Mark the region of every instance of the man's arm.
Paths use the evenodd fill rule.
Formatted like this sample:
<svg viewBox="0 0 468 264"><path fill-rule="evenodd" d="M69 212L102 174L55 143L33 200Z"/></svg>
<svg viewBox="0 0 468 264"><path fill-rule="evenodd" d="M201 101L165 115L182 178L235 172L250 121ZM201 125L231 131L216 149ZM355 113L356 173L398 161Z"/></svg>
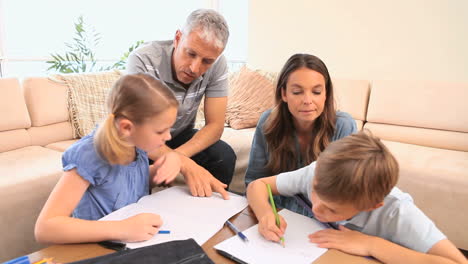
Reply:
<svg viewBox="0 0 468 264"><path fill-rule="evenodd" d="M193 196L211 196L213 190L220 193L227 200L229 196L224 189L227 186L218 180L205 169L193 161L190 157L204 150L219 140L224 130L224 122L227 103L227 97L214 97L205 99L205 126L199 131L188 141L184 144L173 150L166 146L162 147L156 151L148 154L151 159L156 160L169 152L174 151L179 154L181 164L179 169L185 178L186 182ZM170 176L159 176L159 171L155 179L166 178Z"/></svg>
<svg viewBox="0 0 468 264"><path fill-rule="evenodd" d="M205 115L205 126L201 129L188 141L174 150L186 157L191 157L209 147L220 139L224 129L224 123L227 104L227 97L205 98L205 107L204 111ZM155 160L165 154L173 150L166 146L164 146L157 150L147 155L153 160Z"/></svg>
<svg viewBox="0 0 468 264"><path fill-rule="evenodd" d="M227 104L227 97L206 97L205 100L204 112L205 116L205 126L198 131L191 139L184 144L178 147L176 151L188 157L190 157L202 151L212 145L220 139L224 129L225 116Z"/></svg>

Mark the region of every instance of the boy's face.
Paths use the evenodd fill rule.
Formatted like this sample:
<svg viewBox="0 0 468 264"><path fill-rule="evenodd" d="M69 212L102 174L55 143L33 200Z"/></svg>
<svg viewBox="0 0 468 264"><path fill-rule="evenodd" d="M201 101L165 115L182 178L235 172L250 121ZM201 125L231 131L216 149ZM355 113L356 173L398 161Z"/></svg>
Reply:
<svg viewBox="0 0 468 264"><path fill-rule="evenodd" d="M328 201L321 199L312 188L311 198L312 206L312 210L316 219L322 222L336 222L345 220L349 219L353 217L361 211L356 209L352 203L347 203Z"/></svg>

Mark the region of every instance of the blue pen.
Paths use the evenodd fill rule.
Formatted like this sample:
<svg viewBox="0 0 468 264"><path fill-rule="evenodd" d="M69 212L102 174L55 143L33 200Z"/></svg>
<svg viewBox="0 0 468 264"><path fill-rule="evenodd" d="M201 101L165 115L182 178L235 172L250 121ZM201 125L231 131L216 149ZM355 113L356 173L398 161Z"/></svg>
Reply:
<svg viewBox="0 0 468 264"><path fill-rule="evenodd" d="M170 234L170 230L160 230L159 229L158 234Z"/></svg>
<svg viewBox="0 0 468 264"><path fill-rule="evenodd" d="M226 223L230 229L231 228L243 241L247 242L249 241L245 235L232 223L228 220L227 222L226 220Z"/></svg>

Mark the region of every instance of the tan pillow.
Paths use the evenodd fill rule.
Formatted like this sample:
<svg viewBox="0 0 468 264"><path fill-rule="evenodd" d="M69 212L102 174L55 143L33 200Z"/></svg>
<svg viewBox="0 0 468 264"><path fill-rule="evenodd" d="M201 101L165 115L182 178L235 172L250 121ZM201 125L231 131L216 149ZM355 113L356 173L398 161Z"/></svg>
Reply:
<svg viewBox="0 0 468 264"><path fill-rule="evenodd" d="M232 75L229 80L230 93L228 98L228 102L226 114L226 123L231 127L235 129L239 129L255 127L262 112L273 107L274 105L275 82L277 74L256 70L252 70L245 66Z"/></svg>
<svg viewBox="0 0 468 264"><path fill-rule="evenodd" d="M74 138L80 138L88 134L94 130L97 124L109 114L106 105L106 98L115 81L121 76L121 72L116 70L112 71L92 73L66 74L62 74L51 76L52 80L64 83L68 86L67 94L68 98L68 106L69 114L73 129L73 134Z"/></svg>

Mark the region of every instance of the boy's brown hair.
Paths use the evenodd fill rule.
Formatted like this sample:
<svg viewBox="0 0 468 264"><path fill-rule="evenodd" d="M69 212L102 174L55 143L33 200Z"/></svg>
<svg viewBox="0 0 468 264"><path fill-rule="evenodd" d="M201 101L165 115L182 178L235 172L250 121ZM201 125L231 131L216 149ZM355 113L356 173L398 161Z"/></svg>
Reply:
<svg viewBox="0 0 468 264"><path fill-rule="evenodd" d="M374 136L368 131L362 131L331 143L319 156L316 167L313 189L321 199L337 202L353 203L358 210L365 210L371 208L381 202L396 184L398 180L399 172L399 167L396 160L384 144L378 138Z"/></svg>

